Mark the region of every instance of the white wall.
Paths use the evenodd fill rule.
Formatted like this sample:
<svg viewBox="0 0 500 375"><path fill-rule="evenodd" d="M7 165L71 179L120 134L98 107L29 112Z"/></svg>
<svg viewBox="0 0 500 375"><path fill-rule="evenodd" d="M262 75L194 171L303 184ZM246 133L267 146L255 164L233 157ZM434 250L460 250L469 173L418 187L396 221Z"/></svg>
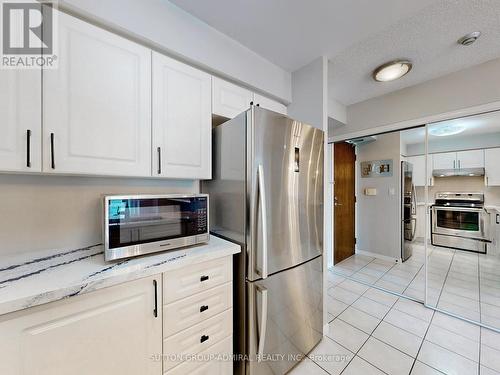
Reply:
<svg viewBox="0 0 500 375"><path fill-rule="evenodd" d="M12 175L0 175L0 196L2 200L0 207L0 255L51 249L72 249L102 243L102 194L177 193L199 192L199 181L184 181L145 179L42 176Z"/></svg>
<svg viewBox="0 0 500 375"><path fill-rule="evenodd" d="M377 141L357 147L356 178L357 194L357 234L357 250L368 252L396 259L401 258L401 203L400 180L400 134L397 132L378 136ZM361 178L360 163L365 161L393 159L393 177L379 177ZM365 188L377 188L377 196L368 196L364 195ZM390 189L394 189L394 195L390 195Z"/></svg>
<svg viewBox="0 0 500 375"><path fill-rule="evenodd" d="M352 105L347 107L347 126L337 129L335 135L349 134L354 132L367 131L371 128L393 124L405 121L423 118L427 116L436 115L485 104L500 101L500 59L497 59L417 85Z"/></svg>
<svg viewBox="0 0 500 375"><path fill-rule="evenodd" d="M347 107L333 98L330 93L330 97L328 99L328 115L329 117L338 121L345 124L347 123Z"/></svg>
<svg viewBox="0 0 500 375"><path fill-rule="evenodd" d="M127 35L143 40L159 49L209 71L251 87L287 103L291 101L291 77L290 73L273 64L249 49L172 4L165 0L60 0L60 9L68 9L87 18L98 22L112 29L116 29Z"/></svg>

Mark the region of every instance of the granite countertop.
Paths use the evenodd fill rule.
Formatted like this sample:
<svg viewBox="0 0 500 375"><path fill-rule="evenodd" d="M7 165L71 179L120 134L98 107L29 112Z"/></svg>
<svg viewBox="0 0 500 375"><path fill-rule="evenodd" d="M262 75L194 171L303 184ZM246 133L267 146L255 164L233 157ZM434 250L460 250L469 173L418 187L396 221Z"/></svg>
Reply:
<svg viewBox="0 0 500 375"><path fill-rule="evenodd" d="M180 249L112 262L104 262L103 245L97 245L73 250L61 251L47 251L21 254L0 259L0 315L85 293L140 278L160 273L188 265L239 253L241 250L240 246L212 235L209 243Z"/></svg>

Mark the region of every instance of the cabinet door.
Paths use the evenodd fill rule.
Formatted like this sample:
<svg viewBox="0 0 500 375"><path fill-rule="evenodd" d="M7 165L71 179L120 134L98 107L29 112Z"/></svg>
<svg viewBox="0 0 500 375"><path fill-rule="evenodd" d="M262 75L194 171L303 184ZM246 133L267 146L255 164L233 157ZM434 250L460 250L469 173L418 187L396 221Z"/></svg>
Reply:
<svg viewBox="0 0 500 375"><path fill-rule="evenodd" d="M254 104L269 110L286 115L287 115L287 107L281 103L258 94L254 94Z"/></svg>
<svg viewBox="0 0 500 375"><path fill-rule="evenodd" d="M420 155L418 156L412 156L407 158L407 161L411 163L413 166L413 182L415 186L425 186L426 182L425 161L425 157L424 155Z"/></svg>
<svg viewBox="0 0 500 375"><path fill-rule="evenodd" d="M469 168L484 168L484 150L472 150L470 151L463 151L457 153L458 168L464 169Z"/></svg>
<svg viewBox="0 0 500 375"><path fill-rule="evenodd" d="M443 153L433 154L433 168L436 169L453 169L458 168L457 161L457 155L456 151L451 153Z"/></svg>
<svg viewBox="0 0 500 375"><path fill-rule="evenodd" d="M160 286L160 276L145 278L79 296L5 315L0 317L0 351L2 359L0 363L0 373L12 375L30 374L45 375L86 375L90 374L101 375L113 374L128 375L144 374L149 375L160 375L162 371L161 355L162 351L161 294L157 289L158 307L157 318L153 313L155 305L155 290L153 280Z"/></svg>
<svg viewBox="0 0 500 375"><path fill-rule="evenodd" d="M0 70L0 147L0 171L41 172L41 70Z"/></svg>
<svg viewBox="0 0 500 375"><path fill-rule="evenodd" d="M102 175L151 176L151 52L146 48L123 38L63 13L59 13L59 69L43 71L43 141L44 163L43 170L47 172Z"/></svg>
<svg viewBox="0 0 500 375"><path fill-rule="evenodd" d="M242 112L248 109L253 101L253 93L250 91L216 77L212 77L212 113L227 118L233 118Z"/></svg>
<svg viewBox="0 0 500 375"><path fill-rule="evenodd" d="M488 186L500 186L500 162L499 164L500 156L500 148L494 148L490 149L485 149L485 165L486 181Z"/></svg>
<svg viewBox="0 0 500 375"><path fill-rule="evenodd" d="M153 176L177 178L211 179L211 76L203 72L157 53L153 53L153 165L152 172Z"/></svg>

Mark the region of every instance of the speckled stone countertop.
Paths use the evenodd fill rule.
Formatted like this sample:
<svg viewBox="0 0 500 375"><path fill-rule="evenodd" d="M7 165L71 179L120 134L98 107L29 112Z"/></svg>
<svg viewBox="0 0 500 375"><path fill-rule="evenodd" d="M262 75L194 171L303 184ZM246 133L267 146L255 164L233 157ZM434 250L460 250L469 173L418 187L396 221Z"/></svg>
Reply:
<svg viewBox="0 0 500 375"><path fill-rule="evenodd" d="M63 251L50 251L27 253L0 258L0 315L92 291L189 265L238 253L241 251L240 246L212 235L209 243L180 249L112 262L105 262L102 244L79 249Z"/></svg>

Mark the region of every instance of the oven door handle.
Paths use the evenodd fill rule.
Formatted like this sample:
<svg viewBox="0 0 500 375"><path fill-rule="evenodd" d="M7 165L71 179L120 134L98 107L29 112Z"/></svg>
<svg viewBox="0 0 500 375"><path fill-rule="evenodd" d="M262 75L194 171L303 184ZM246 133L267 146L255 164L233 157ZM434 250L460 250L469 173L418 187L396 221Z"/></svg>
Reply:
<svg viewBox="0 0 500 375"><path fill-rule="evenodd" d="M457 207L445 206L447 207L439 206L433 206L433 211L436 212L440 210L445 211L451 211L470 212L477 212L482 213L480 212L485 212L484 208L461 207Z"/></svg>

